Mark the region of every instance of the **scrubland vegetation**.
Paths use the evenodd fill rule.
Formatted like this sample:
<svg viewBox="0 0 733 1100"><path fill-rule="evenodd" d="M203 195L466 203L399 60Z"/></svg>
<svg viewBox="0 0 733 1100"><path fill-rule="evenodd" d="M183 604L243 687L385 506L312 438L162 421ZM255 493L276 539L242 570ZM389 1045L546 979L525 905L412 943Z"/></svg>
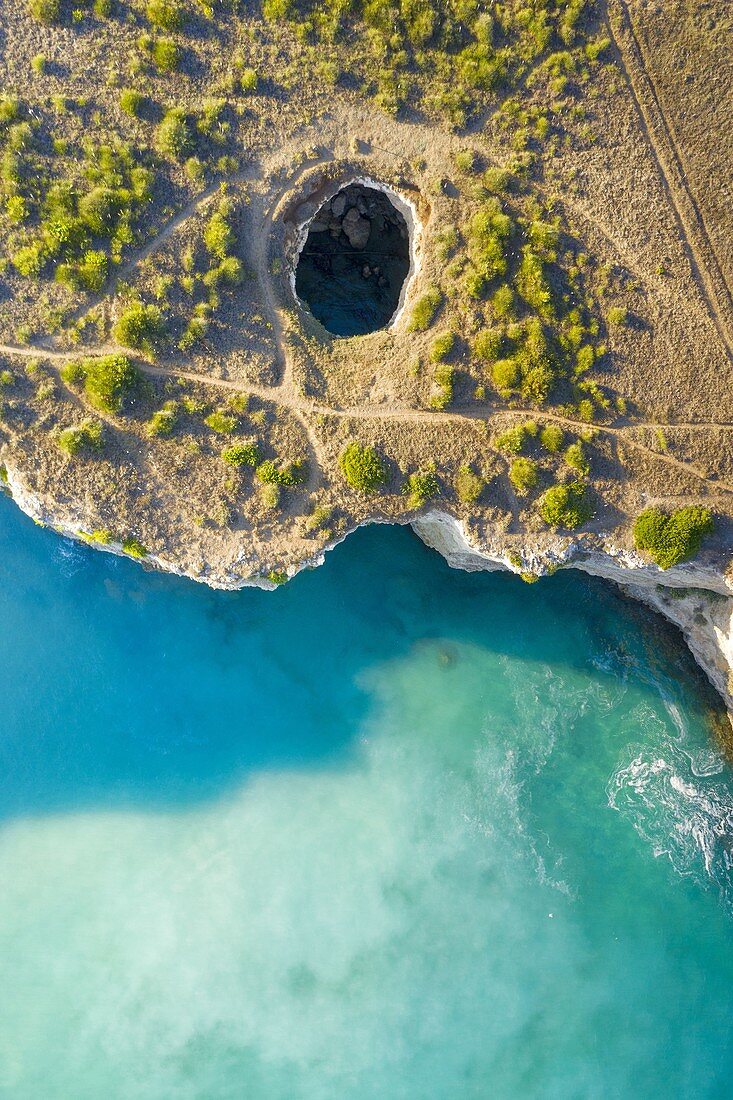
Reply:
<svg viewBox="0 0 733 1100"><path fill-rule="evenodd" d="M84 469L97 499L110 499L143 470L164 469L167 489L159 492L197 532L246 531L251 539L307 538L322 544L375 507L389 517L438 506L502 531L574 532L620 498L626 457L607 432L639 415L636 404L615 391L619 357L645 328L636 313L629 272L591 252L549 172L560 150L593 145L594 80L612 60L596 8L585 0L449 4L446 0L356 1L268 0L250 6L194 0L9 0L26 15L34 53L26 59L27 82L0 98L0 315L8 343L63 351L62 363L0 373L0 426L20 435L30 423L69 477ZM274 219L260 251L252 243L268 212L303 202L300 186L372 169L427 211L419 275L390 341L348 342L343 352L303 332L286 285L281 221ZM706 508L643 511L634 527L634 543L664 569L695 554L713 525ZM425 157L396 150L398 133L371 123L344 148L321 148L320 122L359 100L381 119L418 120L431 136ZM57 32L95 58L94 80L66 79L58 67ZM93 530L139 532L113 541L134 556L147 557L148 532L129 519ZM373 435L356 422L338 432L328 421L329 408L352 411L371 402ZM286 579L282 555L260 573L276 584ZM675 440L657 429L659 458L673 454ZM256 394L282 384L270 402L247 396L250 379ZM228 385L200 391L185 381L198 377ZM390 413L403 418L401 436L387 431ZM156 507L141 486L135 507ZM200 494L188 507L189 478Z"/></svg>
<svg viewBox="0 0 733 1100"><path fill-rule="evenodd" d="M708 509L700 507L685 507L669 512L650 507L639 515L634 524L634 540L638 549L648 553L656 564L664 570L689 559L697 553L705 536L712 534L714 527L713 516Z"/></svg>

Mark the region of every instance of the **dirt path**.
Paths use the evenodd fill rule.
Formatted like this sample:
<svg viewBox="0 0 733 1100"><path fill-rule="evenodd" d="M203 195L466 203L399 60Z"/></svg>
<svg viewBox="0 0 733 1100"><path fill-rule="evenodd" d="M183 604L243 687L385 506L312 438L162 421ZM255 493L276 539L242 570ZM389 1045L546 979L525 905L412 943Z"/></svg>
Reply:
<svg viewBox="0 0 733 1100"><path fill-rule="evenodd" d="M321 404L297 393L281 384L272 387L216 378L187 371L145 363L141 369L151 377L180 378L220 391L227 390L251 395L287 408L300 422L307 438L310 456L320 466L324 463L320 440L310 421L310 417L325 416L354 420L379 420L418 424L492 422L499 426L502 422L532 419L545 423L555 423L577 433L591 429L617 439L627 446L699 480L715 492L733 493L733 483L704 475L692 465L667 453L660 452L634 438L632 432L642 429L670 431L680 427L687 430L733 429L733 422L677 423L642 423L619 426L592 424L566 417L551 411L532 408L500 409L488 404L447 411L424 410L389 406L358 406L339 408ZM0 344L0 353L13 356L51 360L54 364L68 361L85 354L92 356L114 353L123 354L128 350L114 344L70 352L53 351L43 348L27 348ZM311 472L312 490L320 483L320 475Z"/></svg>
<svg viewBox="0 0 733 1100"><path fill-rule="evenodd" d="M626 0L608 0L608 30L617 50L629 89L671 205L695 279L730 360L733 361L733 299L688 180L683 154L663 110L656 86L645 58L643 46L636 33Z"/></svg>

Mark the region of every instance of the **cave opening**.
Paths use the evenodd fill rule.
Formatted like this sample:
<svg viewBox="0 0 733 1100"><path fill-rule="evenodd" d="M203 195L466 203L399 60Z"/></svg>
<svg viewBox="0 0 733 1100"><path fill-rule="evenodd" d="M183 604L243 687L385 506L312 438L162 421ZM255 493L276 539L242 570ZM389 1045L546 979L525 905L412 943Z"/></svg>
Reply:
<svg viewBox="0 0 733 1100"><path fill-rule="evenodd" d="M341 337L367 334L387 327L400 307L402 291L410 270L410 231L405 217L385 191L363 183L351 183L340 190L319 208L307 229L307 237L299 256L295 273L296 295L330 334Z"/></svg>

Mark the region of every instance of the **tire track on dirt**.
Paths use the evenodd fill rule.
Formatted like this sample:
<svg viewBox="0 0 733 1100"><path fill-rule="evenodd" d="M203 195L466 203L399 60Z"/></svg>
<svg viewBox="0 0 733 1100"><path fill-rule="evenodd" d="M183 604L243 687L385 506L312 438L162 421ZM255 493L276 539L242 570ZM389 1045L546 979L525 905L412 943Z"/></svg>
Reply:
<svg viewBox="0 0 733 1100"><path fill-rule="evenodd" d="M733 298L719 262L696 200L687 181L687 173L682 152L664 113L657 89L645 59L643 47L636 33L626 0L608 0L607 28L616 48L644 133L654 158L678 225L693 274L730 361L733 362ZM618 26L614 28L614 16Z"/></svg>

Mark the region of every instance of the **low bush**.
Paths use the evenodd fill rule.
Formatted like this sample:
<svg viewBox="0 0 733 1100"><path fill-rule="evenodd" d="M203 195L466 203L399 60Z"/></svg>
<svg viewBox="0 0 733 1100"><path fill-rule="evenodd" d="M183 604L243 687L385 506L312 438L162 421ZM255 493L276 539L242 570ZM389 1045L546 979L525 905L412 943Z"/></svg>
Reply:
<svg viewBox="0 0 733 1100"><path fill-rule="evenodd" d="M361 444L356 441L351 441L346 445L339 458L339 466L347 483L351 488L366 493L374 493L388 481L388 473L386 465L381 457L373 447Z"/></svg>
<svg viewBox="0 0 733 1100"><path fill-rule="evenodd" d="M563 429L559 425L553 424L547 424L542 430L540 434L540 442L544 449L550 453L557 453L561 450L565 436Z"/></svg>
<svg viewBox="0 0 733 1100"><path fill-rule="evenodd" d="M497 329L491 329L487 328L480 331L474 339L473 346L473 350L476 357L487 363L494 363L498 357L503 341L502 333Z"/></svg>
<svg viewBox="0 0 733 1100"><path fill-rule="evenodd" d="M433 341L430 349L429 356L432 363L441 363L445 361L454 349L456 341L455 333L448 331L437 336Z"/></svg>
<svg viewBox="0 0 733 1100"><path fill-rule="evenodd" d="M120 95L120 107L122 111L132 117L139 117L141 109L145 101L145 96L141 93L133 89L123 89Z"/></svg>
<svg viewBox="0 0 733 1100"><path fill-rule="evenodd" d="M565 452L564 457L566 463L577 472L583 476L587 476L590 471L590 465L581 440L569 445Z"/></svg>
<svg viewBox="0 0 733 1100"><path fill-rule="evenodd" d="M534 460L524 457L518 457L512 463L509 470L509 478L515 490L521 495L525 495L538 485L539 477L538 465Z"/></svg>
<svg viewBox="0 0 733 1100"><path fill-rule="evenodd" d="M243 92L247 94L253 94L257 89L259 80L257 71L252 68L246 67L241 71L240 82L240 87Z"/></svg>
<svg viewBox="0 0 733 1100"><path fill-rule="evenodd" d="M222 449L221 454L223 461L232 466L237 467L247 466L256 467L260 460L260 449L257 442L251 440L238 442Z"/></svg>
<svg viewBox="0 0 733 1100"><path fill-rule="evenodd" d="M169 73L176 70L181 60L181 51L178 45L171 39L165 38L155 39L152 48L152 57L154 65L160 72Z"/></svg>
<svg viewBox="0 0 733 1100"><path fill-rule="evenodd" d="M174 400L168 400L160 409L155 411L147 424L148 433L152 436L157 437L167 437L171 435L179 418L180 412L178 403Z"/></svg>
<svg viewBox="0 0 733 1100"><path fill-rule="evenodd" d="M182 21L182 16L180 6L175 0L149 0L146 9L146 16L149 24L157 29L168 31L174 31L180 28Z"/></svg>
<svg viewBox="0 0 733 1100"><path fill-rule="evenodd" d="M126 306L113 328L114 339L123 346L139 349L148 355L153 355L165 329L161 310L155 305L144 305L138 301Z"/></svg>
<svg viewBox="0 0 733 1100"><path fill-rule="evenodd" d="M427 330L433 322L443 301L443 294L436 286L427 290L414 304L408 328L409 332L421 332Z"/></svg>
<svg viewBox="0 0 733 1100"><path fill-rule="evenodd" d="M70 457L75 457L82 453L89 453L93 454L99 452L103 446L103 425L98 421L89 419L77 426L61 431L57 438L59 448Z"/></svg>
<svg viewBox="0 0 733 1100"><path fill-rule="evenodd" d="M534 421L526 421L502 432L494 439L494 445L500 450L508 454L519 455L523 450L537 434L538 428Z"/></svg>
<svg viewBox="0 0 733 1100"><path fill-rule="evenodd" d="M62 378L69 384L82 382L86 396L91 404L102 411L117 413L122 409L124 402L137 392L142 381L142 377L137 367L124 355L113 354L96 358L89 358L68 363L61 371Z"/></svg>
<svg viewBox="0 0 733 1100"><path fill-rule="evenodd" d="M0 97L0 128L3 128L19 118L21 113L21 107L20 100L15 96L5 94Z"/></svg>
<svg viewBox="0 0 733 1100"><path fill-rule="evenodd" d="M259 480L266 484L273 484L287 488L291 488L303 483L305 479L305 461L299 460L278 466L273 460L266 460L257 467L256 475Z"/></svg>
<svg viewBox="0 0 733 1100"><path fill-rule="evenodd" d="M28 10L32 17L47 25L52 24L58 21L60 16L60 0L28 0Z"/></svg>
<svg viewBox="0 0 733 1100"><path fill-rule="evenodd" d="M20 275L31 278L37 278L43 268L46 258L42 245L38 244L23 246L12 255L11 262Z"/></svg>
<svg viewBox="0 0 733 1100"><path fill-rule="evenodd" d="M158 150L165 156L171 159L179 161L183 160L191 147L193 139L193 134L186 113L180 108L171 108L166 113L157 128L155 138Z"/></svg>
<svg viewBox="0 0 733 1100"><path fill-rule="evenodd" d="M139 539L133 536L128 536L121 542L122 551L136 559L141 559L147 557L149 552Z"/></svg>
<svg viewBox="0 0 733 1100"><path fill-rule="evenodd" d="M409 498L410 507L416 509L420 508L430 499L439 494L440 486L434 467L422 472L416 472L409 475L402 492Z"/></svg>
<svg viewBox="0 0 733 1100"><path fill-rule="evenodd" d="M607 313L607 320L609 325L615 327L624 327L628 322L628 311L623 307L610 307Z"/></svg>
<svg viewBox="0 0 733 1100"><path fill-rule="evenodd" d="M512 174L509 170L497 167L490 167L483 173L483 184L488 191L494 194L503 194L508 191L513 180Z"/></svg>
<svg viewBox="0 0 733 1100"><path fill-rule="evenodd" d="M456 495L461 502L468 505L475 503L479 498L485 486L484 480L480 477L467 465L463 465L459 469L456 475L455 482Z"/></svg>
<svg viewBox="0 0 733 1100"><path fill-rule="evenodd" d="M223 410L215 410L204 419L204 423L212 430L218 434L226 435L231 434L235 431L238 422L235 416Z"/></svg>
<svg viewBox="0 0 733 1100"><path fill-rule="evenodd" d="M446 408L453 398L454 386L454 368L448 364L441 364L436 367L434 377L435 383L438 388L437 392L431 397L430 404L433 409L442 410Z"/></svg>
<svg viewBox="0 0 733 1100"><path fill-rule="evenodd" d="M668 513L656 508L648 508L638 516L633 527L634 541L637 549L646 551L661 568L665 569L691 558L699 551L703 538L714 531L714 521L711 512L703 507L689 506Z"/></svg>
<svg viewBox="0 0 733 1100"><path fill-rule="evenodd" d="M494 387L501 396L510 396L520 383L520 370L518 362L512 356L495 361L491 368L491 376Z"/></svg>
<svg viewBox="0 0 733 1100"><path fill-rule="evenodd" d="M74 269L81 287L91 292L97 292L101 291L106 281L108 273L109 261L107 254L101 250L87 250L80 261Z"/></svg>
<svg viewBox="0 0 733 1100"><path fill-rule="evenodd" d="M575 529L592 517L594 511L589 499L587 488L581 480L553 486L545 492L540 503L540 513L545 522L552 528Z"/></svg>

